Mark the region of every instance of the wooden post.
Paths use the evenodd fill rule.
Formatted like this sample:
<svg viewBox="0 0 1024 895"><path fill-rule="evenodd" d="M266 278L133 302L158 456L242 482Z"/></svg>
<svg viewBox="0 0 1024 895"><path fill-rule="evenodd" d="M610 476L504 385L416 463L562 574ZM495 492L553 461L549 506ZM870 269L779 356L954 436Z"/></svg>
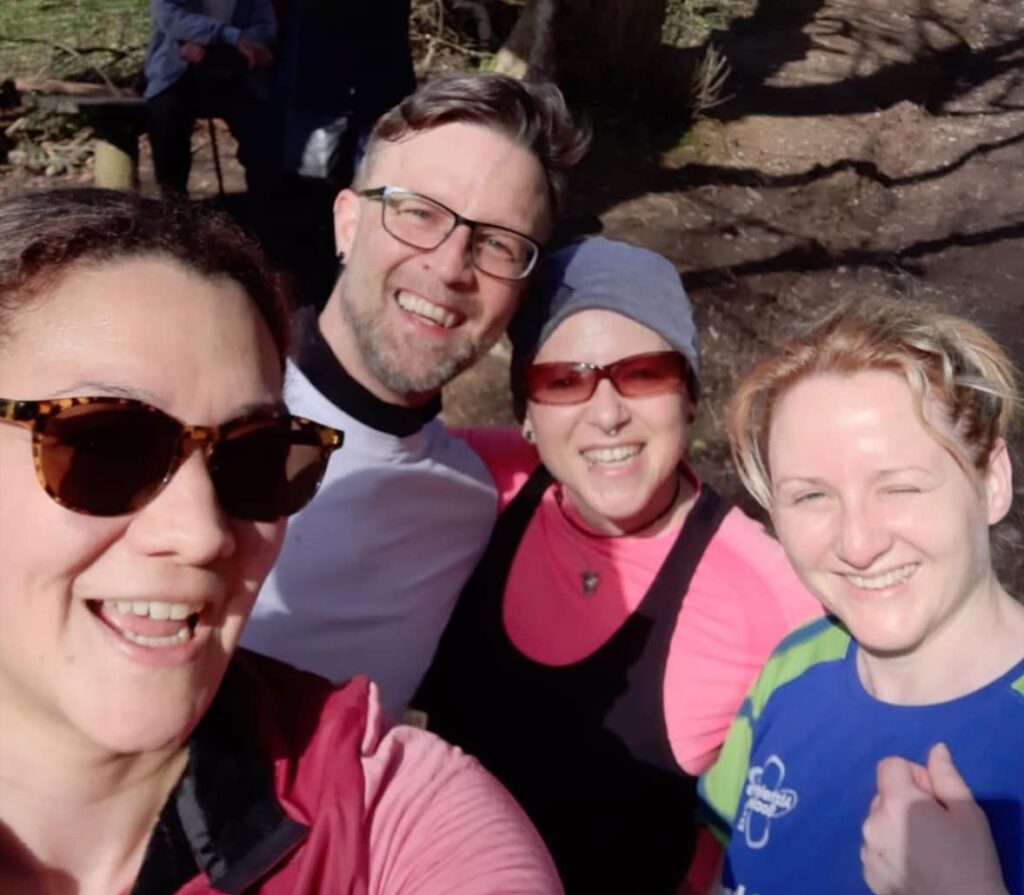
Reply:
<svg viewBox="0 0 1024 895"><path fill-rule="evenodd" d="M96 138L94 142L94 184L99 187L129 191L137 188L137 168L135 160L129 152L103 139Z"/></svg>

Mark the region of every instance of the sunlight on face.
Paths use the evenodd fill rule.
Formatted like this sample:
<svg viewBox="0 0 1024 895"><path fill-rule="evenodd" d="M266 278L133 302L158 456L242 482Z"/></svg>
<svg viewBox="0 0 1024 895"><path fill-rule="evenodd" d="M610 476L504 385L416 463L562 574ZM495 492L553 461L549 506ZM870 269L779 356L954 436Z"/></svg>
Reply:
<svg viewBox="0 0 1024 895"><path fill-rule="evenodd" d="M399 400L413 393L432 393L484 354L501 336L525 288L526 281L503 280L477 271L471 264L468 228L460 226L432 252L410 247L383 230L381 203L345 190L338 198L335 217L336 243L345 256L345 269L339 285L339 301L328 305L323 324L328 337L344 338L345 362L359 378L367 377L387 400ZM394 186L422 193L470 219L507 227L543 243L551 225L546 175L534 154L506 135L486 126L451 122L381 146L364 177L366 187Z"/></svg>
<svg viewBox="0 0 1024 895"><path fill-rule="evenodd" d="M780 540L801 577L865 648L884 654L917 650L969 611L975 598L993 584L988 529L1006 510L999 501L988 501L1000 470L990 471L978 485L917 419L910 390L903 378L888 372L862 372L850 376L816 375L799 381L776 404L767 448L773 496L772 515Z"/></svg>
<svg viewBox="0 0 1024 895"><path fill-rule="evenodd" d="M631 398L620 396L608 379L601 381L591 399L575 405L549 405L527 402L527 425L535 430L537 447L544 464L565 487L577 512L594 530L610 533L637 530L666 506L676 485L678 468L686 449L690 404L684 388L678 391ZM631 319L611 311L590 308L570 316L557 327L537 352L536 362L572 361L605 365L636 354L671 350L671 346L656 332Z"/></svg>
<svg viewBox="0 0 1024 895"><path fill-rule="evenodd" d="M65 739L119 752L145 751L180 742L212 699L259 587L277 552L285 523L244 522L227 518L219 507L201 455L193 452L157 498L134 514L103 518L71 512L50 499L36 480L29 431L0 425L0 568L0 694L10 723L46 725ZM270 336L254 304L235 283L208 279L163 258L150 256L72 271L54 290L17 316L12 336L0 350L0 394L7 398L33 399L65 395L126 395L147 401L186 423L218 424L253 406L275 406L280 400L279 361ZM201 606L192 634L174 649L150 648L131 641L111 619L116 603ZM148 617L125 625L171 626Z"/></svg>

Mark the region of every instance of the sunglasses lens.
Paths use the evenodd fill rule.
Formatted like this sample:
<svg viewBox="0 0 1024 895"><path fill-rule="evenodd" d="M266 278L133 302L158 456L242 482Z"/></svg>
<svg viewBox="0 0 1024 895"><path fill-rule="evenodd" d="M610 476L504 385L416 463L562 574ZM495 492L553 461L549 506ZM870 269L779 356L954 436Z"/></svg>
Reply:
<svg viewBox="0 0 1024 895"><path fill-rule="evenodd" d="M210 471L224 510L235 518L259 521L272 521L296 512L307 504L315 494L327 465L330 452L323 444L314 426L307 427L288 417L254 422L218 443L210 459Z"/></svg>
<svg viewBox="0 0 1024 895"><path fill-rule="evenodd" d="M98 516L115 516L133 511L144 505L160 487L172 463L180 427L171 418L141 406L92 403L71 406L48 419L41 435L40 465L47 488L59 502L70 509Z"/></svg>
<svg viewBox="0 0 1024 895"><path fill-rule="evenodd" d="M612 376L613 383L617 391L624 396L636 397L674 390L682 386L685 375L685 363L680 355L673 352L665 352L629 358L614 365Z"/></svg>
<svg viewBox="0 0 1024 895"><path fill-rule="evenodd" d="M574 404L587 400L592 393L593 388L594 372L586 367L572 363L545 363L535 364L529 367L526 374L526 394L529 400L543 404Z"/></svg>

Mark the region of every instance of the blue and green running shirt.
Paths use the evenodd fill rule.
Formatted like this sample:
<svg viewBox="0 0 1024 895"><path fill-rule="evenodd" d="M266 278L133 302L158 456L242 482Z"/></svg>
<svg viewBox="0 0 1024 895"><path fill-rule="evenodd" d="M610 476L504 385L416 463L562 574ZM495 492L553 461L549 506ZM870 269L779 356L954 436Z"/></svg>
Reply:
<svg viewBox="0 0 1024 895"><path fill-rule="evenodd" d="M924 764L930 747L941 741L948 745L958 769L989 819L1010 895L1024 895L1024 661L979 691L944 703L921 706L900 706L879 702L864 690L856 670L856 643L833 619L820 619L797 630L779 644L742 706L716 763L701 779L700 790L713 829L727 847L722 892L733 895L871 895L860 873L861 828L876 790L876 765L884 756L900 756Z"/></svg>

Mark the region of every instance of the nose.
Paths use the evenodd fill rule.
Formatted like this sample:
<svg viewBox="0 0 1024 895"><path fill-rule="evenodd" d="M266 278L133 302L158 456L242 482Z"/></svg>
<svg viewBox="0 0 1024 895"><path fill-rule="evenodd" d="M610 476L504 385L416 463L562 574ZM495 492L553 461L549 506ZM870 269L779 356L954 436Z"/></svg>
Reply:
<svg viewBox="0 0 1024 895"><path fill-rule="evenodd" d="M587 417L590 423L606 434L611 434L619 431L630 421L631 415L627 400L618 393L609 379L605 378L598 382L597 386L587 405Z"/></svg>
<svg viewBox="0 0 1024 895"><path fill-rule="evenodd" d="M445 284L456 285L470 283L475 275L472 261L472 234L469 226L460 224L452 232L439 246L427 254L428 263Z"/></svg>
<svg viewBox="0 0 1024 895"><path fill-rule="evenodd" d="M236 550L236 540L226 515L220 505L202 453L195 449L185 460L157 496L138 513L132 524L140 549L149 554L174 556L182 565L203 566L231 556Z"/></svg>
<svg viewBox="0 0 1024 895"><path fill-rule="evenodd" d="M836 552L840 559L853 568L865 570L888 551L892 543L892 536L886 524L884 514L868 500L862 500L845 504L839 517L836 538Z"/></svg>

